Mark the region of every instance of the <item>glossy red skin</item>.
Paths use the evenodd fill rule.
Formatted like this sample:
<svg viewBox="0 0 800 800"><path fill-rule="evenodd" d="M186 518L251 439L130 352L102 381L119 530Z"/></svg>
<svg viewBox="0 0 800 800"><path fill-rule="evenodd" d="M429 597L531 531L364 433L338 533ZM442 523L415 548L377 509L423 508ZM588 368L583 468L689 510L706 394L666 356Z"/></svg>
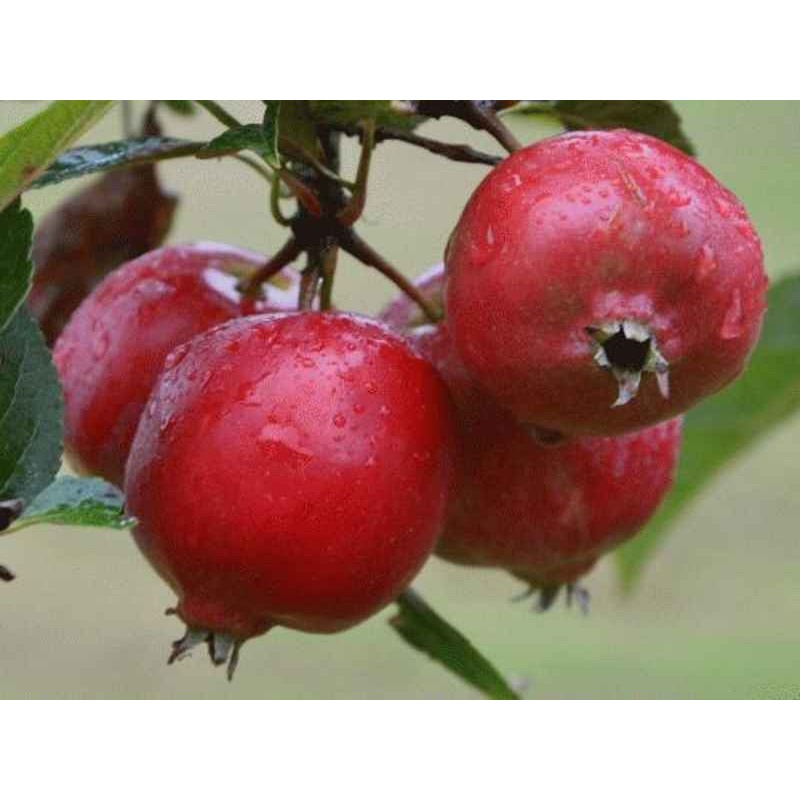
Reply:
<svg viewBox="0 0 800 800"><path fill-rule="evenodd" d="M300 314L259 316L233 321L200 335L171 354L138 429L129 460L125 488L128 512L140 520L135 532L140 548L179 596L178 614L190 626L245 639L278 625L314 632L333 632L355 625L389 603L412 579L431 552L443 521L452 466L452 407L446 388L435 370L401 339L379 323L341 314L310 312Z"/></svg>
<svg viewBox="0 0 800 800"><path fill-rule="evenodd" d="M447 521L436 551L441 557L459 564L505 568L535 587L544 588L573 582L592 568L598 557L635 534L651 517L672 485L680 447L681 418L619 437L577 438L555 447L540 444L525 425L518 422L476 384L456 355L446 322L436 327L426 325L408 333L417 350L435 365L451 391L457 407L458 444L457 479L448 510ZM402 329L411 326L417 314L411 301L399 297L380 315ZM417 281L424 294L435 301L443 286L443 272L435 267Z"/></svg>
<svg viewBox="0 0 800 800"><path fill-rule="evenodd" d="M265 261L258 254L220 244L197 244L161 248L146 254L120 267L103 280L78 308L55 345L54 357L65 398L65 447L71 462L81 472L98 475L121 487L126 461L140 415L167 355L177 345L221 322L255 311L285 310L296 305L298 278L294 270L285 270L279 278L284 287L268 285L264 302L243 302L235 287L237 278L223 270L253 269Z"/></svg>
<svg viewBox="0 0 800 800"><path fill-rule="evenodd" d="M488 175L471 197L448 244L446 307L455 345L465 365L487 392L523 421L571 434L610 435L637 429L678 414L737 378L758 338L765 305L766 282L761 245L741 203L698 163L665 143L643 134L621 130L567 134L547 139L512 154ZM595 364L585 327L626 318L648 325L669 365L669 399L661 396L653 374L644 374L639 395L627 404L611 409L618 387L611 373Z"/></svg>

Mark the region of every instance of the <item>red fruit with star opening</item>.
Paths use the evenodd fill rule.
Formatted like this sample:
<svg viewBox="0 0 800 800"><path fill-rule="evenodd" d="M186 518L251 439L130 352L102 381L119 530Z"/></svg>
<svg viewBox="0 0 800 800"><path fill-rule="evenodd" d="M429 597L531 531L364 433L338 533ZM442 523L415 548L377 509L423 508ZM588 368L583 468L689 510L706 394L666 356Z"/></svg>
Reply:
<svg viewBox="0 0 800 800"><path fill-rule="evenodd" d="M72 464L81 472L98 475L121 487L125 465L139 418L167 354L177 345L221 322L255 311L288 309L295 306L299 279L295 270L285 269L267 288L263 299L255 303L243 300L236 288L238 278L265 263L261 255L217 243L165 247L148 253L120 267L103 280L76 311L54 346L54 359L64 394L65 449Z"/></svg>
<svg viewBox="0 0 800 800"><path fill-rule="evenodd" d="M628 130L565 134L516 151L491 172L472 195L450 239L446 255L447 276L446 309L453 342L465 366L486 391L522 421L571 435L614 435L641 428L679 414L732 381L740 374L759 335L765 303L766 282L760 241L740 201L697 162L660 140Z"/></svg>
<svg viewBox="0 0 800 800"><path fill-rule="evenodd" d="M131 452L125 483L126 510L138 519L135 535L142 550L179 596L177 613L188 626L187 636L175 645L177 656L199 641L207 641L216 664L234 658L240 643L277 625L321 634L346 629L377 612L407 586L430 554L443 521L451 473L452 409L447 390L434 368L382 324L350 315L310 312L252 317L233 321L200 335L172 352L144 413Z"/></svg>
<svg viewBox="0 0 800 800"><path fill-rule="evenodd" d="M457 410L457 477L437 555L462 565L505 568L540 592L540 607L547 608L563 584L573 593L576 581L591 569L600 556L634 535L652 517L671 486L680 450L681 418L673 419L623 436L576 438L552 447L542 443L540 433L519 422L476 384L456 354L446 320L437 326L425 325L409 299L400 296L387 307L380 317L408 333L411 343L439 370L452 394ZM433 304L440 301L444 276L440 265L427 272L416 284Z"/></svg>

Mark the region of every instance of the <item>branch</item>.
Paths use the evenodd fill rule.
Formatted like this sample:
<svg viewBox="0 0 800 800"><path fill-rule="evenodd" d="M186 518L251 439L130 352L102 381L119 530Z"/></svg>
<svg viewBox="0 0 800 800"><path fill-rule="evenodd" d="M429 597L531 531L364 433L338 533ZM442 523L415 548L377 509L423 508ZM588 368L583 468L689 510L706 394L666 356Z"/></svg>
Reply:
<svg viewBox="0 0 800 800"><path fill-rule="evenodd" d="M438 119L443 116L451 116L465 122L475 129L487 132L501 144L510 154L521 148L521 144L511 132L502 120L498 118L494 110L495 106L493 102L461 100L435 100L433 101L416 101L415 107L418 114Z"/></svg>
<svg viewBox="0 0 800 800"><path fill-rule="evenodd" d="M351 229L347 228L341 231L338 238L339 243L342 248L364 264L374 268L386 277L408 296L415 301L431 323L437 323L440 318L439 312L416 286Z"/></svg>
<svg viewBox="0 0 800 800"><path fill-rule="evenodd" d="M296 259L302 252L302 248L295 238L291 237L286 242L270 259L243 282L241 291L244 295L252 298L256 296L260 286Z"/></svg>
<svg viewBox="0 0 800 800"><path fill-rule="evenodd" d="M429 152L457 162L482 164L490 166L494 166L502 160L500 157L477 150L467 145L441 142L406 130L389 127L381 127L376 129L375 142L396 140L419 147ZM348 135L361 137L362 133L360 129L355 126L344 126L336 129Z"/></svg>
<svg viewBox="0 0 800 800"><path fill-rule="evenodd" d="M196 100L195 102L208 112L224 125L229 128L239 127L241 123L224 109L221 105L211 100Z"/></svg>

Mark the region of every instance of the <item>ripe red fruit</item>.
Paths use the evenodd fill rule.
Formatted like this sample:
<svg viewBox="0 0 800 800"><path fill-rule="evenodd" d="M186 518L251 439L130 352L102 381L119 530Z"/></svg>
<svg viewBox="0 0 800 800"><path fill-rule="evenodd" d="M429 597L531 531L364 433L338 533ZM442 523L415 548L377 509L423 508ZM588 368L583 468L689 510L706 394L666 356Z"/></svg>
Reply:
<svg viewBox="0 0 800 800"><path fill-rule="evenodd" d="M466 366L487 392L523 421L570 434L614 435L646 426L678 414L732 381L742 370L759 333L765 302L766 281L760 242L740 202L697 162L661 141L639 133L621 131L574 133L550 138L512 154L487 176L471 197L448 244L446 308L454 343Z"/></svg>
<svg viewBox="0 0 800 800"><path fill-rule="evenodd" d="M409 583L429 555L443 520L450 474L452 411L447 391L435 369L380 323L342 314L308 313L256 316L230 322L198 336L170 353L133 442L125 483L127 511L138 519L136 538L145 555L180 597L176 612L189 628L186 637L176 643L173 658L200 641L207 641L214 663L224 663L244 640L279 625L310 632L335 632L356 624L385 606Z"/></svg>
<svg viewBox="0 0 800 800"><path fill-rule="evenodd" d="M575 581L592 568L598 557L635 534L653 514L671 486L679 452L681 422L680 417L621 437L577 438L555 447L547 446L477 386L455 352L446 321L437 326L424 325L409 333L417 349L436 366L450 389L457 408L458 438L457 478L437 553L447 560L467 565L505 568L540 592L540 607L547 608L565 583L572 597ZM409 300L398 298L380 316L407 330L414 325L415 314ZM443 284L441 267L429 271L417 284L424 294L435 302ZM578 593L579 602L587 599L585 593Z"/></svg>
<svg viewBox="0 0 800 800"><path fill-rule="evenodd" d="M117 485L122 484L126 458L144 405L167 355L175 346L219 323L256 310L282 310L295 306L298 281L295 271L286 270L267 289L265 299L257 304L243 301L236 288L237 275L263 264L262 256L216 243L165 247L143 255L110 274L79 307L55 345L54 357L65 398L65 447L72 463L82 472L99 475Z"/></svg>

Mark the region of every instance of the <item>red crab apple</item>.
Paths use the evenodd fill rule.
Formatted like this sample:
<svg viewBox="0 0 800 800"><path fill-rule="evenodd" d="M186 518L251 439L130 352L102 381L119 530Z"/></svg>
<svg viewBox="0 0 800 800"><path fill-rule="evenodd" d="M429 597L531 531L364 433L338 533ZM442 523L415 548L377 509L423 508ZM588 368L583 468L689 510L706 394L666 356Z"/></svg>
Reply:
<svg viewBox="0 0 800 800"><path fill-rule="evenodd" d="M558 135L517 151L495 168L473 193L451 237L445 258L447 271L446 307L452 339L465 366L485 390L522 421L573 435L617 435L675 416L732 381L742 370L759 334L765 303L766 282L761 245L740 201L697 162L656 138L624 130Z"/></svg>
<svg viewBox="0 0 800 800"><path fill-rule="evenodd" d="M221 322L258 310L286 310L296 305L298 275L288 268L266 287L264 298L255 303L243 300L236 288L238 278L264 263L262 255L220 244L196 244L158 248L124 265L106 277L79 307L55 344L54 357L65 398L65 447L72 463L82 472L99 475L117 485L122 485L126 458L142 411L167 354L179 344Z"/></svg>
<svg viewBox="0 0 800 800"><path fill-rule="evenodd" d="M228 322L194 338L171 353L140 422L130 455L125 484L127 511L138 519L135 535L143 552L178 595L177 615L187 624L187 635L174 645L173 660L197 643L206 641L213 661L234 668L240 643L277 625L309 632L336 632L361 622L391 601L412 579L431 552L443 520L451 473L452 409L447 390L437 372L396 334L377 322L342 314L310 312L249 317Z"/></svg>
<svg viewBox="0 0 800 800"><path fill-rule="evenodd" d="M446 320L437 326L423 325L414 327L419 318L410 301L399 297L383 311L382 318L405 330L420 353L434 363L450 389L457 409L457 476L437 554L458 564L504 568L528 583L532 591L539 591L540 608L548 608L563 585L585 607L588 596L575 582L593 567L598 557L635 534L653 514L672 484L680 446L681 419L677 418L623 436L575 438L556 446L548 446L477 386L455 352ZM435 304L442 291L443 275L440 265L427 272L418 283L423 294Z"/></svg>

